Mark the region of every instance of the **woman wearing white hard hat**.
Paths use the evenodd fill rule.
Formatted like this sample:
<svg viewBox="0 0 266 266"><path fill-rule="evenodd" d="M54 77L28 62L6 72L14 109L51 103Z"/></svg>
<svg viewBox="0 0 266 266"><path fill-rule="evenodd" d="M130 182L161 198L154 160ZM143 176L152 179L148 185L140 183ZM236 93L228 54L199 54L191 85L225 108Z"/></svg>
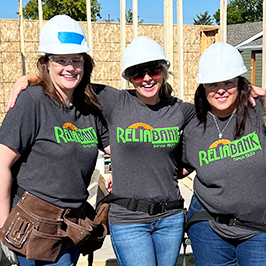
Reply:
<svg viewBox="0 0 266 266"><path fill-rule="evenodd" d="M6 115L0 130L1 184L0 195L1 207L0 211L1 241L10 249L16 251L19 264L23 266L32 265L76 265L81 249L85 254L101 246L106 229L103 225L99 225L97 233L93 238L93 248L90 239L92 225L87 218L94 219L94 209L87 204L88 188L95 166L99 148L108 150L108 131L104 125L95 94L92 89L90 81L94 63L91 57L86 53L90 50L81 27L76 21L65 15L60 15L54 17L45 24L41 33L39 51L45 54L38 59L39 76L41 81L38 86L31 87L20 95L14 108ZM97 242L95 236L102 239Z"/></svg>
<svg viewBox="0 0 266 266"><path fill-rule="evenodd" d="M187 216L188 220L187 228L197 266L226 265L240 265L257 266L266 265L266 181L265 177L266 173L266 138L264 122L263 99L256 99L256 106L252 107L249 101L251 90L250 84L242 75L247 71L240 53L231 45L220 42L211 45L201 56L199 64L199 72L196 79L199 84L195 96L196 117L192 119L184 131L183 138L183 162L186 166L196 170L197 174L194 181L194 193Z"/></svg>
<svg viewBox="0 0 266 266"><path fill-rule="evenodd" d="M138 36L127 47L123 55L123 65L122 76L134 85L134 90L125 90L119 91L108 88L98 91L98 97L109 127L113 176L112 192L118 197L123 199L113 202L109 214L111 239L119 264L124 266L137 265L148 266L146 265L172 266L176 265L183 234L184 215L183 210L183 201L176 178L178 165L177 161L180 132L188 122L194 114L194 106L171 96L172 90L171 86L167 83L169 63L161 46L156 42L144 36Z"/></svg>
<svg viewBox="0 0 266 266"><path fill-rule="evenodd" d="M183 200L178 186L177 175L177 158L181 132L185 126L194 114L194 105L185 103L171 95L172 87L167 83L169 63L161 46L156 42L144 36L138 36L126 48L123 57L123 65L122 76L134 85L134 90L118 90L102 85L95 85L94 88L108 125L112 150L112 167L113 183L107 183L107 189L112 184L112 190L117 199L111 206L109 214L111 240L120 266L141 265L175 266L176 264L183 235L184 216L183 211ZM29 84L26 77L25 85Z"/></svg>

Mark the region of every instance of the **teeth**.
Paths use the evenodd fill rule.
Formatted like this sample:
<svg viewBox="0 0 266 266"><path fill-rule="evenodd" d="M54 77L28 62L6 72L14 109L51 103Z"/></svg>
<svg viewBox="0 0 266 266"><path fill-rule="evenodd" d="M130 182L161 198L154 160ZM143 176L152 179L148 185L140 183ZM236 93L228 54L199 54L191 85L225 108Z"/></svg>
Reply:
<svg viewBox="0 0 266 266"><path fill-rule="evenodd" d="M146 85L143 87L147 88L150 88L154 86L154 84L149 84L151 85Z"/></svg>
<svg viewBox="0 0 266 266"><path fill-rule="evenodd" d="M63 75L67 78L73 78L75 76L71 75Z"/></svg>

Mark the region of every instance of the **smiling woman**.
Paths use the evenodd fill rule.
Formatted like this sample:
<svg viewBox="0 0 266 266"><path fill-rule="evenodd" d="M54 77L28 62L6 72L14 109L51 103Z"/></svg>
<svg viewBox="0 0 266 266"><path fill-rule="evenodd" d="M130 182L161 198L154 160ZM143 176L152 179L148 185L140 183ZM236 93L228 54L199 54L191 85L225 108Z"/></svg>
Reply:
<svg viewBox="0 0 266 266"><path fill-rule="evenodd" d="M122 76L132 83L136 91L137 96L143 103L148 104L155 104L159 102L163 98L167 98L171 95L172 89L170 85L166 82L169 76L168 69L170 65L169 61L166 57L163 50L160 45L156 42L144 36L139 36L132 41L128 46L125 51L123 57L123 69ZM143 45L147 48L142 49ZM138 51L136 55L136 51Z"/></svg>
<svg viewBox="0 0 266 266"><path fill-rule="evenodd" d="M117 90L104 85L94 85L95 91L100 104L110 132L110 142L112 149L112 167L113 183L106 184L108 191L112 190L118 199L112 203L109 213L110 236L120 266L146 265L171 266L176 265L183 236L184 215L183 210L183 199L180 192L177 180L177 172L181 132L194 115L194 105L186 103L171 95L173 89L167 82L170 63L160 45L155 41L143 36L138 36L126 48L123 57L123 67L122 76L134 85L134 90Z"/></svg>
<svg viewBox="0 0 266 266"><path fill-rule="evenodd" d="M81 80L83 76L84 72L84 66L83 68L84 60L84 55L72 54L74 55L64 55L66 56L60 55L61 56L56 55L52 55L48 56L49 60L48 69L50 77L55 87L64 101L66 105L72 104L72 98L73 90L77 87Z"/></svg>
<svg viewBox="0 0 266 266"><path fill-rule="evenodd" d="M38 86L32 86L26 91L21 93L15 106L6 116L0 130L0 157L6 160L0 160L1 177L0 200L1 204L0 213L0 237L2 242L11 249L15 251L20 265L26 266L33 265L76 265L81 249L84 255L89 253L101 247L107 230L101 223L95 227L98 231L91 242L92 221L95 215L93 208L87 203L88 193L87 188L94 170L98 154L98 149L108 149L109 141L108 131L104 121L94 92L90 80L95 61L87 53L90 49L86 41L84 32L78 22L65 15L60 15L54 17L45 24L40 37L39 52L45 53L38 60Z"/></svg>
<svg viewBox="0 0 266 266"><path fill-rule="evenodd" d="M184 130L183 137L183 162L186 167L196 170L197 174L194 180L194 192L187 215L188 221L188 234L191 241L196 265L200 266L221 265L248 265L257 266L266 265L266 218L265 214L266 204L266 166L265 162L266 142L263 105L264 99L256 99L256 106L252 107L249 101L251 90L250 83L242 75L247 71L242 58L238 50L229 44L220 42L213 44L203 52L199 64L199 72L196 80L199 84L195 96L195 104L197 117L193 118L189 124Z"/></svg>

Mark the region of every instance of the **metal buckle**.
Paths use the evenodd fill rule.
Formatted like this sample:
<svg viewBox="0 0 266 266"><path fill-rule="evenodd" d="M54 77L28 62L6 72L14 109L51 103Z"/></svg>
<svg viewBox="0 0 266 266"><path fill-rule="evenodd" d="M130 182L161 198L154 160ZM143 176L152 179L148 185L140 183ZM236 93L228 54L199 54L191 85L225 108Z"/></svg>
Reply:
<svg viewBox="0 0 266 266"><path fill-rule="evenodd" d="M134 212L137 210L138 202L139 201L133 198L130 198L127 205L127 209Z"/></svg>
<svg viewBox="0 0 266 266"><path fill-rule="evenodd" d="M165 212L166 210L166 208L165 208L167 204L168 203L161 202L159 203L151 203L149 206L149 207L148 213L151 215L155 215L159 213Z"/></svg>
<svg viewBox="0 0 266 266"><path fill-rule="evenodd" d="M234 223L238 220L235 218L224 216L217 216L215 219L215 221L219 223L228 225L231 226L236 224Z"/></svg>

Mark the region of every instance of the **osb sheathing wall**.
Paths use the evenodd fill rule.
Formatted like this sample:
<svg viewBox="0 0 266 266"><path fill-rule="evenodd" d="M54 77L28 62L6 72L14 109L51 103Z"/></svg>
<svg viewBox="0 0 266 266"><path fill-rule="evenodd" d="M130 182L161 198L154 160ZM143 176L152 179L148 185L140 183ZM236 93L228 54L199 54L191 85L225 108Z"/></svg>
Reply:
<svg viewBox="0 0 266 266"><path fill-rule="evenodd" d="M106 84L121 89L121 81L120 76L121 68L120 55L121 57L120 46L120 25L117 23L98 23L96 22L92 24L92 33L93 43L92 47L93 53L93 57L96 63L96 66L93 72L93 82ZM8 101L10 91L14 83L23 73L19 26L19 20L14 20L0 19L0 81L1 85L0 90L0 124L5 116L4 111ZM195 90L197 86L195 79L197 72L199 59L201 51L201 30L216 29L219 27L209 26L196 26L184 25L184 89L185 101L192 101ZM38 58L37 52L39 37L39 21L23 20L24 36L25 64L26 73L37 73L36 63ZM138 30L138 35L144 35L157 41L164 47L164 25L160 24L140 24ZM178 58L177 35L177 27L174 25L174 40L173 79L173 86L175 91L175 95L178 96ZM132 25L128 24L126 27L126 44L131 43L133 36L133 32ZM87 34L87 22L80 22L86 34Z"/></svg>

